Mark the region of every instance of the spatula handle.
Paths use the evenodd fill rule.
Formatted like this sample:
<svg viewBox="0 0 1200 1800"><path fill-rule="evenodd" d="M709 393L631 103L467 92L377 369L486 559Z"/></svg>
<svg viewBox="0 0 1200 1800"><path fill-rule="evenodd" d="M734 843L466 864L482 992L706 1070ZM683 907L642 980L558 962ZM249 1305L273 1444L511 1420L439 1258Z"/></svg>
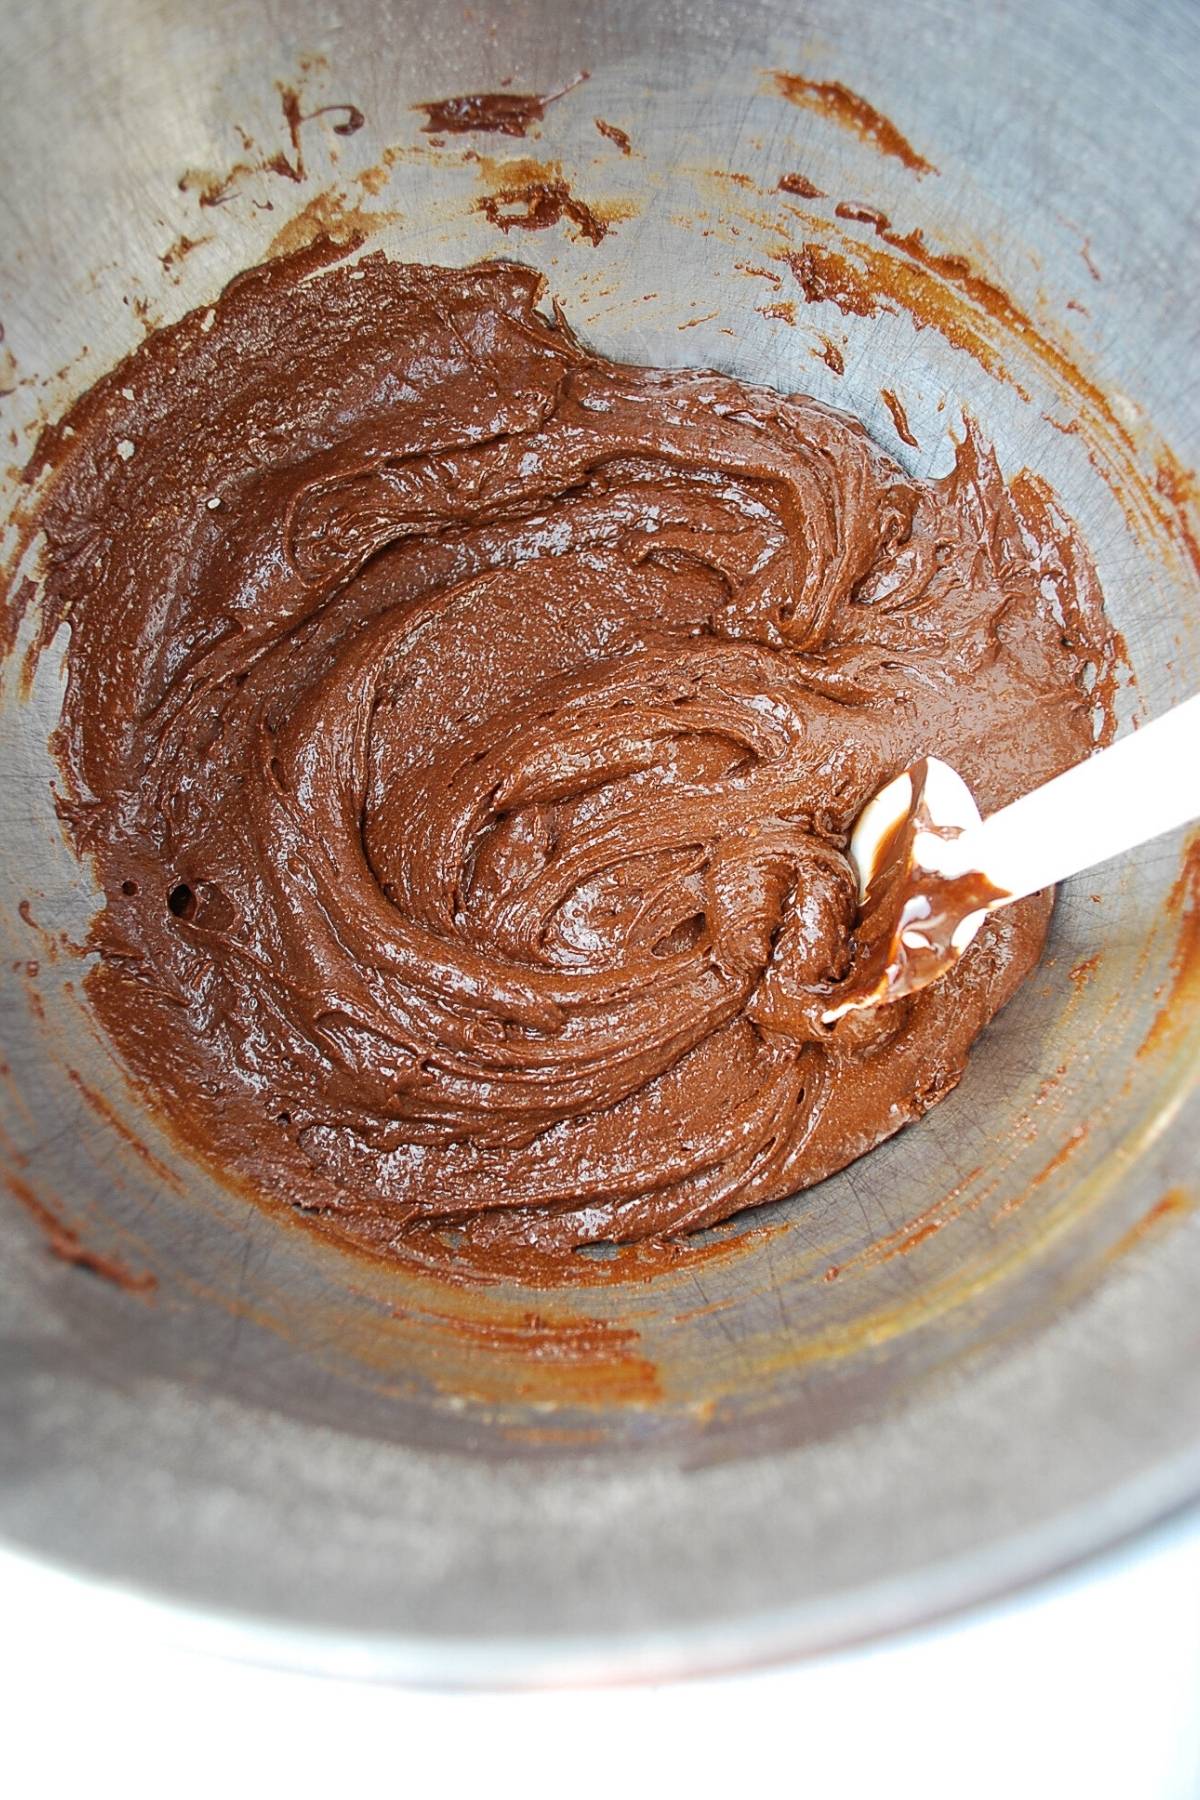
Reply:
<svg viewBox="0 0 1200 1800"><path fill-rule="evenodd" d="M1136 847L1200 816L1200 696L1196 696L1128 735L937 848L920 857L950 875L979 869L1015 900Z"/></svg>

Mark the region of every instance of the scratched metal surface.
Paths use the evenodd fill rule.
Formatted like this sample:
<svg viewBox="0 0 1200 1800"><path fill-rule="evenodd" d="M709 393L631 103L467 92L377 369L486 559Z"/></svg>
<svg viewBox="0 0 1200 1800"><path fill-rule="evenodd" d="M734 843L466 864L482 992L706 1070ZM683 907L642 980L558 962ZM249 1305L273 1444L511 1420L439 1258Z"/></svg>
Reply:
<svg viewBox="0 0 1200 1800"><path fill-rule="evenodd" d="M25 698L10 660L0 694L1 1167L95 1248L158 1280L140 1299L51 1256L28 1207L0 1191L0 1532L9 1544L146 1596L170 1630L247 1653L370 1673L462 1682L691 1669L795 1653L913 1622L1071 1561L1194 1498L1200 1486L1199 1017L1178 969L1180 840L1066 888L1047 961L981 1041L961 1088L921 1124L831 1182L765 1213L778 1230L741 1242L747 1221L673 1273L540 1296L494 1288L449 1301L434 1283L372 1267L257 1207L194 1167L128 1089L82 1003L75 955L94 900L55 823L46 740L59 700L55 653ZM434 30L421 0L260 7L237 0L9 4L0 23L0 415L5 516L37 428L159 323L211 300L229 277L304 231L296 216L356 221L393 255L458 263L503 251L542 268L574 325L607 353L662 364L709 364L852 408L909 467L944 469L964 405L982 421L1011 471L1027 464L1054 482L1091 544L1140 685L1123 706L1150 712L1200 686L1200 606L1195 573L1146 500L1160 437L1190 466L1200 455L1194 294L1200 271L1194 184L1178 193L1163 171L1197 166L1195 9L1022 0L948 11L933 1L723 5L714 0L441 7ZM996 278L1103 386L1131 447L1075 429L1088 407L1019 333L1004 336L1007 382L899 308L866 319L806 301L781 256L807 241L837 243L837 198L870 202ZM506 172L462 153L559 163L572 188L612 223L597 247L558 227L501 237L475 204ZM499 86L547 92L590 70L524 143L492 136L428 145L414 102ZM920 175L820 114L786 103L764 72L775 67L846 84L888 115L938 172ZM557 1359L473 1348L456 1311L518 1327L534 1306L590 1348ZM294 85L305 110L353 102L367 123L347 139L324 113L301 126L302 179L263 170L288 143L276 83ZM800 170L830 198L787 207L775 184ZM899 394L920 449L900 443L880 388ZM631 156L596 130L597 116L629 132ZM821 358L827 337L844 353L843 377Z"/></svg>

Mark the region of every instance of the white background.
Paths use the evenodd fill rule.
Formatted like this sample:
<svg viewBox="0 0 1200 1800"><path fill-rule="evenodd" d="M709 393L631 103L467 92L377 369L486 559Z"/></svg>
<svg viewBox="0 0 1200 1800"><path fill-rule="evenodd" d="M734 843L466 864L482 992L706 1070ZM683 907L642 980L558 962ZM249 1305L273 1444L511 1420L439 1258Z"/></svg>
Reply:
<svg viewBox="0 0 1200 1800"><path fill-rule="evenodd" d="M346 1800L379 1796L589 1797L802 1795L941 1800L1197 1800L1200 1795L1200 1522L1192 1519L1068 1578L949 1626L789 1670L666 1686L514 1695L451 1695L335 1681L226 1662L166 1644L136 1609L54 1574L0 1556L0 1792L14 1800L118 1794L125 1800L307 1799Z"/></svg>

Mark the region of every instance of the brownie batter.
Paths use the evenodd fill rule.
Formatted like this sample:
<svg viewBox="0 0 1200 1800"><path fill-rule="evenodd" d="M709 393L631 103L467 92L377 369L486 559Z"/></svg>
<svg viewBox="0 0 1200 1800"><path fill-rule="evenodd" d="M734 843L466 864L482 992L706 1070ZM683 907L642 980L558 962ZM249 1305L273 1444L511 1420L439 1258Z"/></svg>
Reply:
<svg viewBox="0 0 1200 1800"><path fill-rule="evenodd" d="M394 264L378 253L346 267L327 244L240 277L213 308L162 331L80 402L49 447L58 463L45 509L47 604L72 622L60 750L66 818L105 889L89 991L117 1047L188 1137L230 1171L375 1248L454 1226L475 1247L562 1247L688 1231L820 1180L922 1113L958 1082L971 1042L1037 961L1052 901L1036 896L991 919L952 974L916 997L822 1024L856 967L856 885L844 850L856 813L880 785L928 750L954 764L987 812L1089 753L1113 649L1087 559L1042 488L1005 482L973 432L944 480L910 477L844 413L709 372L667 372L607 362L538 310L539 276L503 262L456 271Z"/></svg>
<svg viewBox="0 0 1200 1800"><path fill-rule="evenodd" d="M428 134L498 133L509 136L524 137L532 126L544 119L546 108L589 78L587 71L580 71L573 79L554 92L547 94L514 93L507 91L461 95L438 101L419 103L415 110L426 113L426 123L421 129Z"/></svg>

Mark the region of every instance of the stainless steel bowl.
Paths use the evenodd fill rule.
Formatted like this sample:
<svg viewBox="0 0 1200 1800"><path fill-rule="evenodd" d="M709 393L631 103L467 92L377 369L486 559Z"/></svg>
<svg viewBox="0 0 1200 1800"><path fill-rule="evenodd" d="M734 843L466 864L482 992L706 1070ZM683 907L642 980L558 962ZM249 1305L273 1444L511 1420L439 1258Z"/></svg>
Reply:
<svg viewBox="0 0 1200 1800"><path fill-rule="evenodd" d="M922 1124L820 1188L715 1235L651 1279L637 1254L592 1267L593 1284L538 1295L503 1286L459 1289L365 1262L226 1187L188 1158L130 1088L88 1015L75 953L95 900L55 821L47 743L60 692L54 651L24 689L15 648L0 697L3 1170L0 1530L9 1545L144 1595L211 1641L314 1665L455 1682L695 1669L800 1652L922 1619L1073 1560L1195 1498L1200 1486L1199 878L1175 840L1062 892L1046 962L987 1033L960 1088ZM400 257L455 262L506 252L541 267L572 322L606 353L661 364L706 363L851 407L912 467L945 468L961 407L972 410L1012 471L1026 464L1053 482L1088 537L1137 679L1124 711L1150 713L1200 686L1200 590L1186 532L1187 469L1200 455L1196 365L1199 21L1192 5L1013 0L948 11L935 1L605 0L430 8L418 0L257 7L251 0L10 0L0 21L0 303L6 517L29 496L18 475L39 424L136 344L147 325L209 301L237 270L331 222ZM552 163L610 225L598 246L560 226L502 236L476 205L521 156ZM500 87L548 93L588 69L528 138L427 138L414 102ZM808 242L907 268L907 298L866 317L806 294L787 256ZM936 172L920 173L827 93L793 104L770 70L841 84L885 114ZM840 199L886 210L907 252L832 210ZM129 1292L80 1264L79 1251L156 1277L154 1292ZM901 443L880 389L899 394L920 449ZM285 124L277 83L301 96L297 147ZM796 171L828 198L779 194L779 176ZM632 155L596 129L599 117L629 132Z"/></svg>

